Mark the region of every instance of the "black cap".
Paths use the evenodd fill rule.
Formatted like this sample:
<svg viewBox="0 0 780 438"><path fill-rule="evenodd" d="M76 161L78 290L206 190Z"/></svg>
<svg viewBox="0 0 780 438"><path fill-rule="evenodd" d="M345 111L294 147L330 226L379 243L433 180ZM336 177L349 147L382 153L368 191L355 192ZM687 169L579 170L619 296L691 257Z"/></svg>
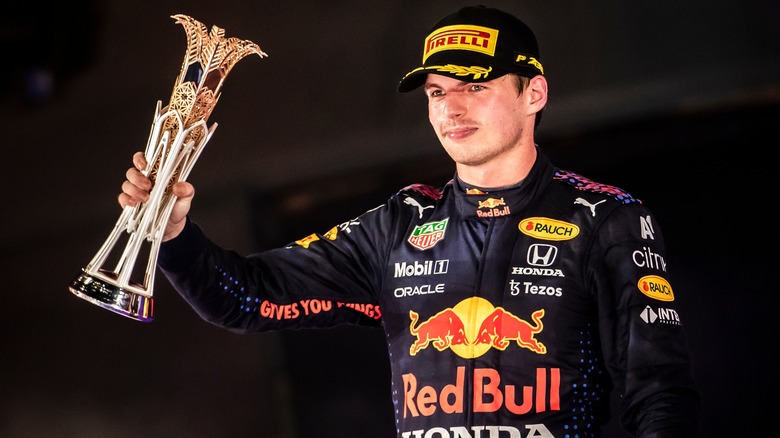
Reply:
<svg viewBox="0 0 780 438"><path fill-rule="evenodd" d="M437 22L425 40L423 51L422 65L406 74L401 80L398 86L398 92L411 91L424 83L429 72L472 82L483 82L495 79L508 73L515 73L528 77L544 74L534 33L527 25L512 15L497 9L480 6L470 6L461 9Z"/></svg>

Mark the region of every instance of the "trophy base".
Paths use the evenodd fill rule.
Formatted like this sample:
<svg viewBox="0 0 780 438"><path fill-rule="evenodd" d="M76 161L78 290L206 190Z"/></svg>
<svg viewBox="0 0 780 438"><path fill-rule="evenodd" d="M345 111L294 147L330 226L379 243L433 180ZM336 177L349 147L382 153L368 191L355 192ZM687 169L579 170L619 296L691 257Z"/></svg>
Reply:
<svg viewBox="0 0 780 438"><path fill-rule="evenodd" d="M153 322L153 298L123 289L119 286L89 274L83 270L81 274L77 276L69 286L69 290L78 297L90 302L103 308L138 321L145 322Z"/></svg>

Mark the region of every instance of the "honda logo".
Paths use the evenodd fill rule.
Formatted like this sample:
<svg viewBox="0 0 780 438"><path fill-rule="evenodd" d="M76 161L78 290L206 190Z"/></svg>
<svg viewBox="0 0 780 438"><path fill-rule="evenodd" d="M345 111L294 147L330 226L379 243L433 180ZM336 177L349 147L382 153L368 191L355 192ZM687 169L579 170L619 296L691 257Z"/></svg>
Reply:
<svg viewBox="0 0 780 438"><path fill-rule="evenodd" d="M557 247L547 244L534 244L529 247L527 255L527 264L534 266L539 266L543 267L550 266L555 260L557 253Z"/></svg>

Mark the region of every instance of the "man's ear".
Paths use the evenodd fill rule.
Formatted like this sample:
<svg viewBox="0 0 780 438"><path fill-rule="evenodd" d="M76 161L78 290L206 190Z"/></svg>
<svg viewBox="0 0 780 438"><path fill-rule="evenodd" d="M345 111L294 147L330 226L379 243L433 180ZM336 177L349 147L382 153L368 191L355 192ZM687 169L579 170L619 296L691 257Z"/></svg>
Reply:
<svg viewBox="0 0 780 438"><path fill-rule="evenodd" d="M546 105L548 94L548 90L546 78L541 75L537 75L529 80L529 83L525 91L526 94L529 100L529 107L536 112L541 111Z"/></svg>

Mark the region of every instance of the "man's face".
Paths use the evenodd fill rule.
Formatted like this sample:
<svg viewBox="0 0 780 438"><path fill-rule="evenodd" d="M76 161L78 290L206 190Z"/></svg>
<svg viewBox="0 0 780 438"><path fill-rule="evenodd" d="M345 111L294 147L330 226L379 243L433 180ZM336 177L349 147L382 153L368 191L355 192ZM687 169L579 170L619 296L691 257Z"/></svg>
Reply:
<svg viewBox="0 0 780 438"><path fill-rule="evenodd" d="M424 87L428 102L429 120L441 143L453 160L460 165L477 166L501 158L511 151L520 146L521 135L529 120L533 127L533 114L529 115L526 101L519 91L517 78L508 74L490 81L479 83L465 82L445 76L429 74Z"/></svg>

